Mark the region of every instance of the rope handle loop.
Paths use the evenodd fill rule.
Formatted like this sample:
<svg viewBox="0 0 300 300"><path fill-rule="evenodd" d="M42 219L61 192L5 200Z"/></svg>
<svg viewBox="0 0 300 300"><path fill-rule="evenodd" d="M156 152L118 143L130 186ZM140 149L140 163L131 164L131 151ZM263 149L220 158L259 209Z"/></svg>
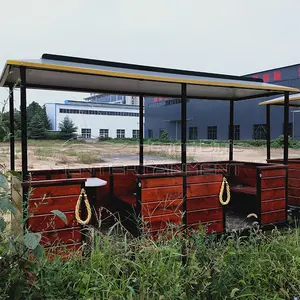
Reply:
<svg viewBox="0 0 300 300"><path fill-rule="evenodd" d="M82 188L76 204L75 211L75 217L78 223L82 225L86 225L90 222L92 215L91 208L86 192L84 188ZM84 199L84 201L86 208L87 212L87 216L86 220L82 220L80 216L80 210L81 200Z"/></svg>
<svg viewBox="0 0 300 300"><path fill-rule="evenodd" d="M223 205L228 205L231 199L230 188L229 184L226 178L227 177L223 177L223 178L219 194L219 202ZM227 198L225 202L223 199L224 187L226 186L226 190Z"/></svg>

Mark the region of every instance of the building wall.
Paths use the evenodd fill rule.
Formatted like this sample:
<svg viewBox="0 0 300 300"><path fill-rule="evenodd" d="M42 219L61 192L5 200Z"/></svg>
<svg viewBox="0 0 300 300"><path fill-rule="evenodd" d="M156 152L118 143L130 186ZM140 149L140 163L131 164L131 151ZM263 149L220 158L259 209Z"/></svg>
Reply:
<svg viewBox="0 0 300 300"><path fill-rule="evenodd" d="M86 128L91 129L91 137L93 138L99 137L99 129L109 129L109 137L116 138L117 136L117 129L124 129L126 138L133 138L133 130L138 130L139 126L138 107L134 106L120 106L115 104L111 105L96 106L86 105L58 104L50 104L52 103L46 105L46 110L50 120L51 120L53 130L58 130L60 122L67 116L71 119L78 128L77 133L81 136L81 129ZM135 116L107 115L85 114L79 114L70 112L70 110L79 110L98 111L126 113L135 114ZM62 108L64 112L60 112ZM66 113L65 110L69 110Z"/></svg>
<svg viewBox="0 0 300 300"><path fill-rule="evenodd" d="M139 105L139 97L135 96L114 95L113 95L107 94L94 94L90 96L84 99L89 102L104 103L116 102L117 101L120 103L128 105Z"/></svg>
<svg viewBox="0 0 300 300"><path fill-rule="evenodd" d="M229 102L225 101L218 101L196 100L191 99L187 105L187 136L189 136L189 127L197 127L198 133L198 139L207 139L207 126L217 126L217 140L228 140L229 118ZM153 137L157 138L161 129L166 130L170 138L175 139L180 139L181 135L180 124L180 103L174 104L176 101L164 98L146 98L145 103L145 136L149 138L149 130L153 131ZM235 102L235 125L240 125L240 139L253 139L253 124L266 124L265 107L257 106L261 101L271 99L272 98L262 98ZM282 85L300 88L300 64L292 66L265 71L253 74L247 74L246 76L261 78L266 82ZM283 133L283 107L271 107L271 138L274 139ZM300 113L295 113L294 128L295 139L300 139ZM290 109L290 122L292 119L292 109Z"/></svg>
<svg viewBox="0 0 300 300"><path fill-rule="evenodd" d="M51 123L51 130L57 130L56 125L56 110L55 108L56 104L54 103L47 103L46 106L46 113Z"/></svg>

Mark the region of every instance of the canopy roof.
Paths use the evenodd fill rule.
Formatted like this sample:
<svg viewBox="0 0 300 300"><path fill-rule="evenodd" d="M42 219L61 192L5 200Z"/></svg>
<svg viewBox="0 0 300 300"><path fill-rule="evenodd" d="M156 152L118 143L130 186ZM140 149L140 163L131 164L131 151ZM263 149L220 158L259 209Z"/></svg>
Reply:
<svg viewBox="0 0 300 300"><path fill-rule="evenodd" d="M266 101L259 103L259 105L276 105L283 106L284 104L284 96L282 97L280 97ZM300 93L296 94L294 94L289 97L289 106L296 107L300 107Z"/></svg>
<svg viewBox="0 0 300 300"><path fill-rule="evenodd" d="M0 79L0 86L7 87L18 83L20 76L20 67L26 67L26 88L38 89L70 91L136 95L151 96L181 97L181 83L187 84L187 97L195 99L234 100L239 100L278 95L288 92L294 93L300 91L299 89L268 84L259 80L245 77L196 72L128 64L88 59L56 55L49 54L45 54L38 60L8 60L5 66Z"/></svg>

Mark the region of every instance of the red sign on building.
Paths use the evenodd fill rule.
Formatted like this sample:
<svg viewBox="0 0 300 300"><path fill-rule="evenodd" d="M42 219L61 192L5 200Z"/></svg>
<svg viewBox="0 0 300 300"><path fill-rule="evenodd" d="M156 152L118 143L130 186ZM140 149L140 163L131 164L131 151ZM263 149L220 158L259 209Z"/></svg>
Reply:
<svg viewBox="0 0 300 300"><path fill-rule="evenodd" d="M281 72L279 71L274 71L273 75L273 79L274 81L278 81L281 80Z"/></svg>
<svg viewBox="0 0 300 300"><path fill-rule="evenodd" d="M154 102L159 102L168 100L168 98L161 98L155 97L154 100Z"/></svg>
<svg viewBox="0 0 300 300"><path fill-rule="evenodd" d="M269 82L270 80L270 74L268 73L264 74L263 73L262 78L264 82Z"/></svg>

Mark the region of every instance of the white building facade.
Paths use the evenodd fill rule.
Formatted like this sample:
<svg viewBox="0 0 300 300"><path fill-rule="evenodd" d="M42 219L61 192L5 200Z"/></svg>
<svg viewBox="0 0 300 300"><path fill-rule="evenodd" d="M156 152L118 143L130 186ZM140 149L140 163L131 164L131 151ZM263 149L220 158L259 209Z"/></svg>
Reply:
<svg viewBox="0 0 300 300"><path fill-rule="evenodd" d="M129 105L139 105L139 97L137 96L117 95L113 94L91 94L90 96L84 99L84 100L89 102L106 103L117 103Z"/></svg>
<svg viewBox="0 0 300 300"><path fill-rule="evenodd" d="M138 138L139 134L139 107L135 105L130 105L106 103L94 103L83 101L78 101L66 100L65 103L46 103L46 109L47 115L51 122L53 131L59 131L59 125L67 115L77 127L77 134L83 138L87 139L100 137L121 138Z"/></svg>

